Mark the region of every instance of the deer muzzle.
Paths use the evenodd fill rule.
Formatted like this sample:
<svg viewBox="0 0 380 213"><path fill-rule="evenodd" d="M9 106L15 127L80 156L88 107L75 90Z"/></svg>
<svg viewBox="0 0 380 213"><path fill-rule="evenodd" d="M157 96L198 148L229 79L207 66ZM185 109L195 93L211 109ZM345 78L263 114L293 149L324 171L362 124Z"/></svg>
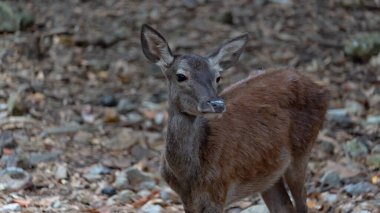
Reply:
<svg viewBox="0 0 380 213"><path fill-rule="evenodd" d="M224 100L217 98L218 99L214 99L206 101L202 101L198 106L198 111L202 113L217 113L219 114L225 112L226 108Z"/></svg>

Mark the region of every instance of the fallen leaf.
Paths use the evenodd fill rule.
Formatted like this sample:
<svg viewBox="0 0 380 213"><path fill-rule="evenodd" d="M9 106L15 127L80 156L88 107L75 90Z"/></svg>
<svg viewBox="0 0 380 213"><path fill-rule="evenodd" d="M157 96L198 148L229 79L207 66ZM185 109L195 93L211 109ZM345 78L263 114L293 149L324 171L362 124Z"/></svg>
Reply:
<svg viewBox="0 0 380 213"><path fill-rule="evenodd" d="M139 208L141 207L154 197L154 196L159 195L159 190L154 190L151 192L152 193L136 201L132 204L134 208Z"/></svg>

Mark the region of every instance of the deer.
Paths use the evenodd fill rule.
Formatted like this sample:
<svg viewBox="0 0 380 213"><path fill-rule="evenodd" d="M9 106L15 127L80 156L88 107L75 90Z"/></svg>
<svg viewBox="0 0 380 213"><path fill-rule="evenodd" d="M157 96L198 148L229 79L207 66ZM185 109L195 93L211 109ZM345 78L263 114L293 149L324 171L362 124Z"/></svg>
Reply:
<svg viewBox="0 0 380 213"><path fill-rule="evenodd" d="M151 26L144 24L141 29L141 38L142 52L149 61L159 66L167 80L168 90L168 119L165 148L162 155L160 173L167 184L179 195L186 213L217 213L225 211L226 206L236 201L259 193L271 213L286 212L294 212L303 213L308 211L306 203L307 196L305 186L307 166L313 146L322 127L328 105L329 95L328 89L317 83L309 77L291 68L265 70L257 75L253 74L218 93L217 88L223 72L233 66L239 59L249 39L249 34L244 34L229 40L206 56L194 54L173 54L165 38Z"/></svg>

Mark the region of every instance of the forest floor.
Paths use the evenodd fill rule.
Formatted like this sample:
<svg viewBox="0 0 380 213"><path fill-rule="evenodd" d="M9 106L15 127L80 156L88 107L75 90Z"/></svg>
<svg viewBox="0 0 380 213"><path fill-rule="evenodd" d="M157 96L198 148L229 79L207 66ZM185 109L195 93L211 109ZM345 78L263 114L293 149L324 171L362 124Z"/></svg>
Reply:
<svg viewBox="0 0 380 213"><path fill-rule="evenodd" d="M159 175L159 156L164 147L164 131L167 120L167 90L165 80L158 67L149 63L142 54L140 43L140 28L143 23L148 23L156 28L165 36L174 52L206 54L228 39L248 31L251 38L238 65L224 73L221 88L247 76L253 70L291 66L309 75L330 89L332 96L326 121L315 146L308 166L307 192L309 212L380 212L380 49L357 53L350 51L357 37L367 33L380 36L380 5L379 1L351 0L311 1L291 0L241 0L235 1L181 0L156 1L78 0L56 1L52 0L18 1L0 1L0 13L14 14L7 17L14 28L0 29L0 212L12 211L33 212L182 212L183 208L177 195L170 190ZM229 206L227 212L262 212L262 202L256 195ZM380 46L379 36L373 42Z"/></svg>

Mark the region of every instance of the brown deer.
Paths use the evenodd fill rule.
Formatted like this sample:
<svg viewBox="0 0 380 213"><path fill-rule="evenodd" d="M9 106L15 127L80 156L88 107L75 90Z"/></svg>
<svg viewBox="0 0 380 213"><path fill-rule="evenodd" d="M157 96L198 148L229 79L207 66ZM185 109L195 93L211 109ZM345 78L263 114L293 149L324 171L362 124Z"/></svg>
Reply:
<svg viewBox="0 0 380 213"><path fill-rule="evenodd" d="M323 123L328 103L328 91L300 73L290 69L267 71L256 76L251 76L229 87L218 95L217 86L223 71L231 67L239 58L248 40L248 35L243 35L228 41L206 57L193 54L174 55L162 35L148 25L143 25L141 33L142 50L146 57L161 68L168 81L169 93L169 120L161 171L163 177L172 189L178 193L184 205L185 212L200 213L198 212L210 213L223 212L225 205L256 193L260 193L270 212L307 212L306 193L304 186L307 164L313 144ZM293 204L284 184L288 185L294 204Z"/></svg>

